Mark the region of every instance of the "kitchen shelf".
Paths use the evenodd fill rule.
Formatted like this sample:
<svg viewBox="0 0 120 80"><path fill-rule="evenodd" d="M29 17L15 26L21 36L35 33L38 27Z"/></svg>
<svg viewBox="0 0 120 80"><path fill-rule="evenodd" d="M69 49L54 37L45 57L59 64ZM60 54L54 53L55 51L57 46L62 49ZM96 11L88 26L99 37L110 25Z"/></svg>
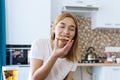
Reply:
<svg viewBox="0 0 120 80"><path fill-rule="evenodd" d="M120 63L79 63L76 65L81 66L120 66Z"/></svg>

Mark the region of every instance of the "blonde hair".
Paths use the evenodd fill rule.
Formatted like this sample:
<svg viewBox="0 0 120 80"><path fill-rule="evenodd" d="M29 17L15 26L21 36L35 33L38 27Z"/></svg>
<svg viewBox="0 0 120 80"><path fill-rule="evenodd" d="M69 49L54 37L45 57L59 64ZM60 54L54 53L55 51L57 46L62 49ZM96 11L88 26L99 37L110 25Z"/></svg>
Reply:
<svg viewBox="0 0 120 80"><path fill-rule="evenodd" d="M56 26L57 24L58 23L65 18L68 17L72 18L74 21L76 26L75 35L73 39L74 39L74 41L73 45L70 50L67 56L66 57L67 60L70 61L74 62L79 60L80 56L79 53L80 55L78 48L78 27L77 20L75 16L76 15L74 15L70 13L63 13L59 15L55 20L53 24L55 24L51 26L51 43L54 41L55 37L55 32L52 31L52 28Z"/></svg>

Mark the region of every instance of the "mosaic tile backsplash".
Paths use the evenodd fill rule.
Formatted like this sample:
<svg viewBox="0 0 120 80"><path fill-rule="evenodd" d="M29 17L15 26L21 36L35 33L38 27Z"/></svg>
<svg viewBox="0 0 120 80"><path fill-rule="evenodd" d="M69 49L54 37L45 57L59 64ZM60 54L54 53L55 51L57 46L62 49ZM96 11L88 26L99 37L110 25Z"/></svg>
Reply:
<svg viewBox="0 0 120 80"><path fill-rule="evenodd" d="M78 22L79 28L79 48L82 54L86 53L85 52L88 48L89 47L94 47L95 49L96 54L101 57L104 57L105 56L105 52L103 51L105 51L105 47L107 46L111 46L120 47L120 29L91 29L91 19L92 18L88 17L77 16L78 21L79 23ZM113 53L118 57L120 57L120 53Z"/></svg>

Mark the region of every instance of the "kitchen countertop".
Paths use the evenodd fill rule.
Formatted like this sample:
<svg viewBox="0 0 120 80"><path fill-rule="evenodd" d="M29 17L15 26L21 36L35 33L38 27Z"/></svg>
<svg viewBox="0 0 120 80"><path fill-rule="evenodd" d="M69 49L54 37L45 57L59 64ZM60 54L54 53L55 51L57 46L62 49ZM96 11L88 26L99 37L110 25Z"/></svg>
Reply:
<svg viewBox="0 0 120 80"><path fill-rule="evenodd" d="M28 64L24 65L5 65L8 66L13 66L24 67L30 67L30 65Z"/></svg>
<svg viewBox="0 0 120 80"><path fill-rule="evenodd" d="M79 66L120 66L120 63L80 63L76 64ZM23 67L30 67L30 65L18 65L16 66Z"/></svg>
<svg viewBox="0 0 120 80"><path fill-rule="evenodd" d="M80 63L76 64L79 66L120 66L120 63ZM17 65L20 67L30 67L30 65Z"/></svg>
<svg viewBox="0 0 120 80"><path fill-rule="evenodd" d="M120 63L79 63L76 65L81 66L120 66Z"/></svg>
<svg viewBox="0 0 120 80"><path fill-rule="evenodd" d="M17 65L20 67L30 67L30 65Z"/></svg>

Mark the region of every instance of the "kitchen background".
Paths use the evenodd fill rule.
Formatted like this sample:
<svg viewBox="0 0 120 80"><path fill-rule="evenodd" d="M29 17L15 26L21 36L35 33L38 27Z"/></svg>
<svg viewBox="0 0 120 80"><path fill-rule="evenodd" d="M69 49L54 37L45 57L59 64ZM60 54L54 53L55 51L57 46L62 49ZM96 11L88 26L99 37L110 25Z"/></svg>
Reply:
<svg viewBox="0 0 120 80"><path fill-rule="evenodd" d="M79 47L80 51L83 55L83 57L85 57L85 53L88 48L90 47L94 47L96 55L102 57L106 56L105 53L105 47L112 47L110 46L116 47L120 47L120 20L119 13L120 15L120 10L117 9L119 6L120 1L106 0L99 0L101 1L93 0L92 1L86 0L60 0L62 1L56 0L45 0L41 2L42 1L37 0L33 1L34 0L27 1L29 0L5 0L6 21L6 48L7 55L3 56L2 58L6 57L7 61L6 59L7 65L16 64L20 66L21 75L19 76L25 75L24 79L19 78L21 79L19 80L26 80L28 75L22 73L30 71L29 70L29 60L25 58L27 58L26 54L29 54L30 47L32 43L32 41L36 39L38 37L45 38L49 38L50 36L50 27L57 15L61 13L62 12L72 12L76 14L77 12L76 16L79 22ZM88 68L91 72L91 68L83 67L78 67L75 74L75 80L91 80L93 75L89 74ZM119 52L112 52L118 57L120 57L120 56ZM18 59L15 54L19 54ZM25 59L25 63L24 64L23 59ZM70 5L71 6L73 7L71 9ZM15 63L16 59L17 58L17 62L16 61ZM92 19L95 18L94 20Z"/></svg>
<svg viewBox="0 0 120 80"><path fill-rule="evenodd" d="M98 28L100 29L94 29L94 31L91 27L91 17L78 16L77 14L76 18L77 17L79 24L78 22L79 28L79 44L80 52L83 54L83 58L85 58L86 50L90 47L94 47L95 49L95 54L96 52L97 56L102 57L106 57L105 53L106 53L108 52L105 52L105 48L107 45L107 47L111 46L118 47L120 46L120 29L108 29L104 28L102 29ZM78 70L76 71L75 80L92 80L91 67L78 67ZM120 57L120 52L112 52L112 55L113 53L116 57ZM79 74L81 75L78 75ZM77 75L79 76L76 76Z"/></svg>
<svg viewBox="0 0 120 80"><path fill-rule="evenodd" d="M105 47L113 46L115 47L119 47L120 45L120 34L119 36L120 32L120 29L104 29L106 28L102 29L94 29L94 31L91 27L91 17L89 17L77 16L77 17L79 24L78 23L79 27L79 47L82 54L85 54L86 50L90 47L94 47L97 55L101 57L105 57ZM112 52L118 57L120 57L120 52Z"/></svg>

